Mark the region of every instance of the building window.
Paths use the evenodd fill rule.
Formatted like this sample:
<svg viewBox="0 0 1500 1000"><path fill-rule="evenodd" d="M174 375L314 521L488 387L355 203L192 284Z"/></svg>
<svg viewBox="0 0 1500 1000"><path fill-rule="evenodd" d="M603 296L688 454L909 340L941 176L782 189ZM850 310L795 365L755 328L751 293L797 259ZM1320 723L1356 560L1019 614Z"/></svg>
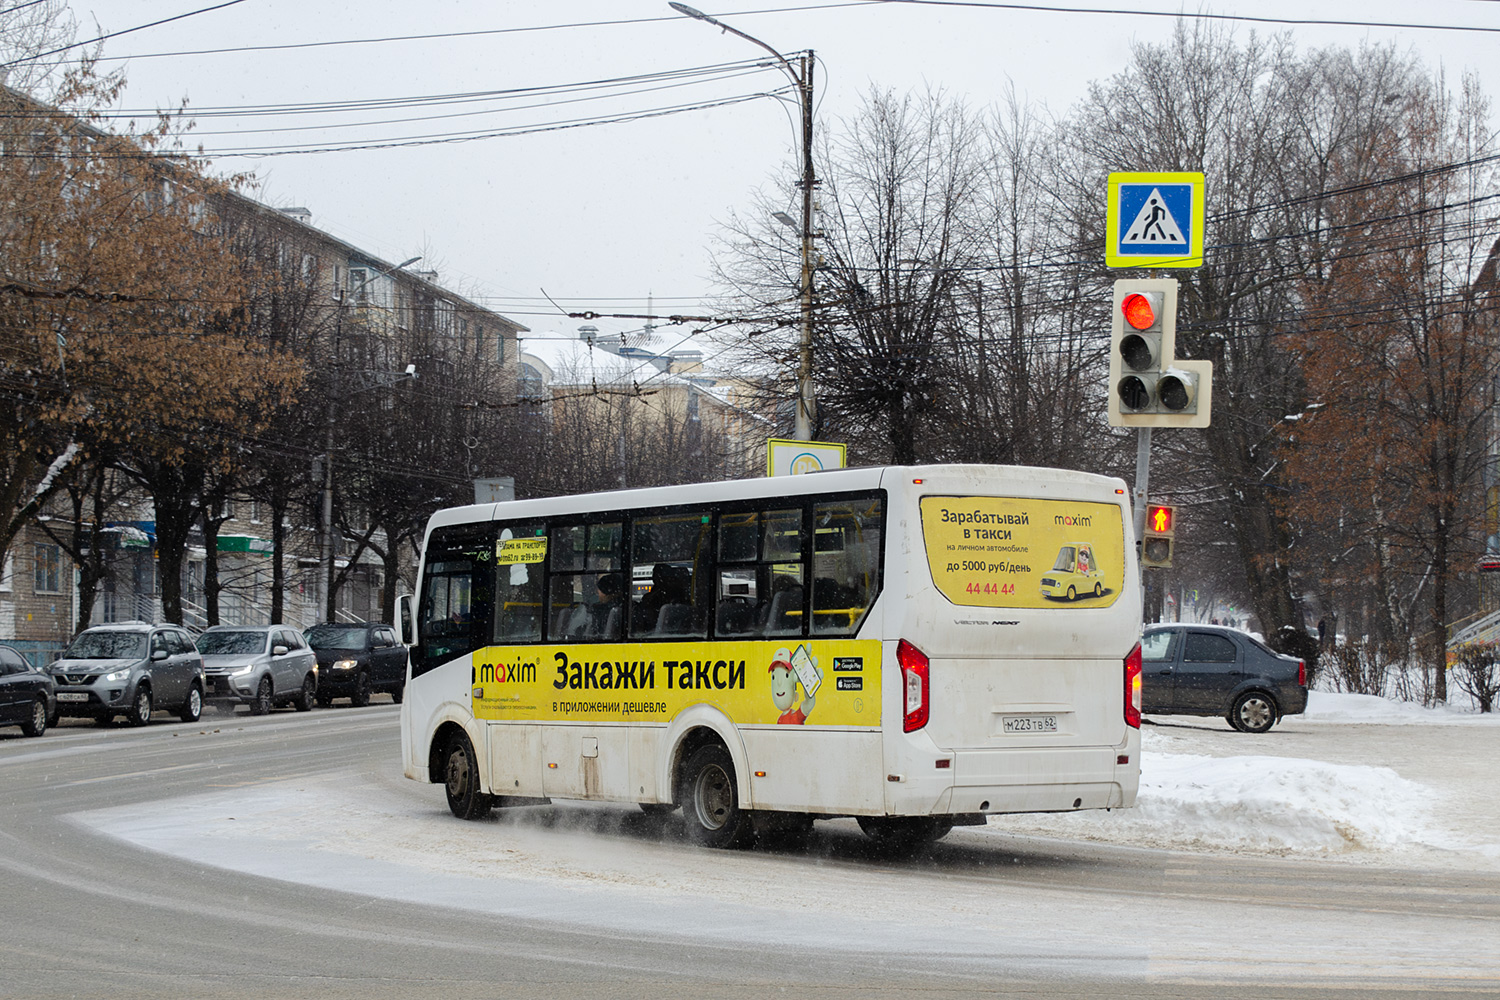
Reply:
<svg viewBox="0 0 1500 1000"><path fill-rule="evenodd" d="M506 359L506 338L502 329L496 332L496 354L495 359L497 363L504 363Z"/></svg>
<svg viewBox="0 0 1500 1000"><path fill-rule="evenodd" d="M55 544L35 544L34 591L38 593L61 593L61 566L60 547Z"/></svg>
<svg viewBox="0 0 1500 1000"><path fill-rule="evenodd" d="M349 268L349 290L352 294L356 302L361 303L367 302L369 278L367 268Z"/></svg>

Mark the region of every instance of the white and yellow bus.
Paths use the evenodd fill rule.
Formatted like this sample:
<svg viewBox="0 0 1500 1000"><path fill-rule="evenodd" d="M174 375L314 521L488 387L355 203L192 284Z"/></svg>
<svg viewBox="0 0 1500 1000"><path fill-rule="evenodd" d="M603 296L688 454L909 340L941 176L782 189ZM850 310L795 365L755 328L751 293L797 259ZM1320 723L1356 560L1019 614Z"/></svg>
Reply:
<svg viewBox="0 0 1500 1000"><path fill-rule="evenodd" d="M687 830L699 842L716 846L745 845L759 828L804 829L816 818L851 816L875 839L916 844L991 814L1128 807L1135 801L1139 777L1141 592L1124 485L1117 479L1061 470L986 466L854 468L798 477L710 483L487 504L439 511L429 522L417 592L416 633L401 714L405 774L444 786L454 815L477 819L495 806L533 804L559 798L638 803L649 812L683 807ZM1042 589L1061 547L1084 545L1098 574L1072 601L1058 602Z"/></svg>

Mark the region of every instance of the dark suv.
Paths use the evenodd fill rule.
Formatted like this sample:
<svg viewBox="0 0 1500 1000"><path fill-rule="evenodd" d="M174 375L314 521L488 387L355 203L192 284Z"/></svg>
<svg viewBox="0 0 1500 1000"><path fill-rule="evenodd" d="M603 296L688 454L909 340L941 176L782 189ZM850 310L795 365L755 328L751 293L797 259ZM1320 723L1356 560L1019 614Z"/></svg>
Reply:
<svg viewBox="0 0 1500 1000"><path fill-rule="evenodd" d="M407 667L408 648L398 641L393 626L377 623L327 623L306 629L305 638L316 654L318 667L316 699L320 706L327 706L336 697L348 697L356 708L368 705L373 692L388 691L397 704L402 700Z"/></svg>
<svg viewBox="0 0 1500 1000"><path fill-rule="evenodd" d="M57 686L57 708L59 715L92 717L104 725L118 715L125 715L133 725L142 726L150 722L156 705L174 709L185 722L197 721L201 714L205 684L203 661L189 632L178 626L136 622L96 626L79 633L49 671Z"/></svg>

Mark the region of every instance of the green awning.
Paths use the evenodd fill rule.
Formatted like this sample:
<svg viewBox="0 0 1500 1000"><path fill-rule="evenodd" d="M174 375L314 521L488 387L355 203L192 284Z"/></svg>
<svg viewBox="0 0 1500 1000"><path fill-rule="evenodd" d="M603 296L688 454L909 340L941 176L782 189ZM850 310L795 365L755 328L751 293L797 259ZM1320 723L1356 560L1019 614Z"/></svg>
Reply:
<svg viewBox="0 0 1500 1000"><path fill-rule="evenodd" d="M242 553L269 557L272 553L273 547L271 541L245 535L219 535L217 549L220 553Z"/></svg>

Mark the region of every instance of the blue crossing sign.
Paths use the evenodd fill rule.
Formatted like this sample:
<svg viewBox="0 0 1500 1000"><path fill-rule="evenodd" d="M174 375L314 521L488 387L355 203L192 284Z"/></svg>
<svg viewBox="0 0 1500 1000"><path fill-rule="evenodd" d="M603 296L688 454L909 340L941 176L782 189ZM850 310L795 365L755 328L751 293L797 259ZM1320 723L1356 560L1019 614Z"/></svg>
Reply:
<svg viewBox="0 0 1500 1000"><path fill-rule="evenodd" d="M1203 265L1205 224L1204 177L1201 173L1170 172L1166 173L1112 173L1108 179L1106 264L1110 267L1188 268Z"/></svg>

